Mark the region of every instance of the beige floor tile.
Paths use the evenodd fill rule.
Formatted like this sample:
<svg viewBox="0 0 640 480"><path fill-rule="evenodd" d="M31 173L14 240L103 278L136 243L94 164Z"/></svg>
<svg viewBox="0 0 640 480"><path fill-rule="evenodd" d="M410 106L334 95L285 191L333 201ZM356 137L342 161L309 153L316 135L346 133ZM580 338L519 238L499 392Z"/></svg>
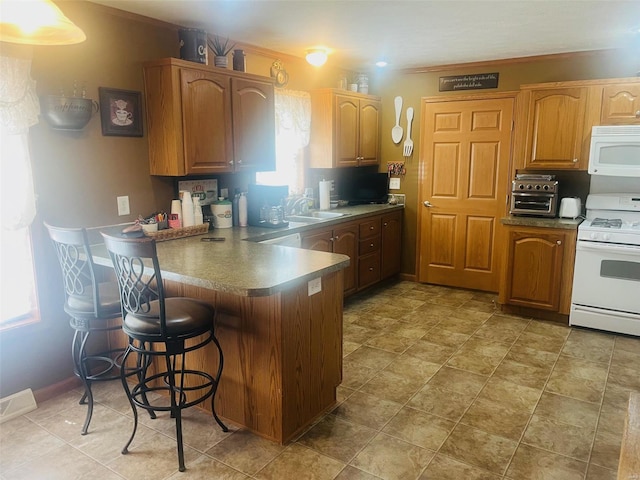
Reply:
<svg viewBox="0 0 640 480"><path fill-rule="evenodd" d="M622 349L618 348L614 350L611 360L612 366L630 368L636 370L640 375L640 353L632 352Z"/></svg>
<svg viewBox="0 0 640 480"><path fill-rule="evenodd" d="M630 393L635 390L609 382L607 382L603 400L603 405L608 405L620 409L627 409L629 403Z"/></svg>
<svg viewBox="0 0 640 480"><path fill-rule="evenodd" d="M601 409L598 424L598 430L604 431L615 434L620 434L624 429L625 422L627 415L627 409L618 408L608 405L603 405Z"/></svg>
<svg viewBox="0 0 640 480"><path fill-rule="evenodd" d="M473 298L465 302L460 307L469 310L477 311L487 313L492 313L497 311L497 306L493 303L489 303L485 301L481 300L473 299Z"/></svg>
<svg viewBox="0 0 640 480"><path fill-rule="evenodd" d="M530 418L530 414L525 411L519 411L507 408L503 405L486 399L478 398L474 402L461 419L460 423L470 426L491 434L507 438L515 441L519 441Z"/></svg>
<svg viewBox="0 0 640 480"><path fill-rule="evenodd" d="M365 367L377 370L381 370L391 363L397 357L396 353L389 352L379 349L366 346L362 346L347 356L346 358L351 362L357 363Z"/></svg>
<svg viewBox="0 0 640 480"><path fill-rule="evenodd" d="M45 430L24 417L18 417L7 422L1 425L0 430L0 473L31 462L53 450L62 447L65 442L61 439L50 433Z"/></svg>
<svg viewBox="0 0 640 480"><path fill-rule="evenodd" d="M384 328L394 324L398 321L398 318L402 318L408 311L403 309L397 318L392 318L381 314L381 306L371 306L369 310L365 310L358 318L353 321L353 325L361 326L368 329L372 329L378 332Z"/></svg>
<svg viewBox="0 0 640 480"><path fill-rule="evenodd" d="M498 377L491 377L477 398L487 399L505 406L507 408L518 411L523 411L529 414L533 412L542 394L542 390L521 385L508 381Z"/></svg>
<svg viewBox="0 0 640 480"><path fill-rule="evenodd" d="M579 427L565 424L552 419L547 418L534 415L526 430L523 438L523 442L529 445L580 460L584 461L588 461L596 429Z"/></svg>
<svg viewBox="0 0 640 480"><path fill-rule="evenodd" d="M405 353L425 361L442 365L444 364L455 351L457 347L448 347L435 344L427 341L423 338L410 347Z"/></svg>
<svg viewBox="0 0 640 480"><path fill-rule="evenodd" d="M581 378L590 379L594 381L604 383L606 380L608 372L608 365L601 363L564 355L560 355L554 367L554 372L560 372Z"/></svg>
<svg viewBox="0 0 640 480"><path fill-rule="evenodd" d="M249 480L250 477L205 455L203 455L189 464L186 472L177 472L167 478L167 480L180 480L186 477L190 480Z"/></svg>
<svg viewBox="0 0 640 480"><path fill-rule="evenodd" d="M463 370L449 367L442 367L429 381L429 385L433 387L440 387L460 393L472 395L478 394L482 389L487 381L487 377Z"/></svg>
<svg viewBox="0 0 640 480"><path fill-rule="evenodd" d="M424 305L425 301L420 300L405 296L399 295L392 289L383 291L385 292L376 296L380 299L380 302L386 306L390 306L394 308L402 309L407 310L414 310ZM406 291L404 289L401 293Z"/></svg>
<svg viewBox="0 0 640 480"><path fill-rule="evenodd" d="M348 388L357 389L363 385L378 374L378 370L373 368L366 367L360 363L351 360L349 356L346 356L343 361L343 376L341 385Z"/></svg>
<svg viewBox="0 0 640 480"><path fill-rule="evenodd" d="M514 344L504 358L521 364L543 369L550 371L555 364L559 355L556 353L547 352L521 345Z"/></svg>
<svg viewBox="0 0 640 480"><path fill-rule="evenodd" d="M597 465L589 464L588 470L586 475L585 480L617 480L617 470L612 470L601 467Z"/></svg>
<svg viewBox="0 0 640 480"><path fill-rule="evenodd" d="M362 344L370 338L378 333L378 331L374 329L364 327L353 322L351 323L343 325L343 339L357 344Z"/></svg>
<svg viewBox="0 0 640 480"><path fill-rule="evenodd" d="M624 336L615 336L615 350L622 350L638 354L640 354L640 338L636 337Z"/></svg>
<svg viewBox="0 0 640 480"><path fill-rule="evenodd" d="M462 424L458 424L443 445L439 452L454 458L459 461L480 467L496 474L503 475L517 446L517 442L495 435Z"/></svg>
<svg viewBox="0 0 640 480"><path fill-rule="evenodd" d="M224 432L214 419L211 413L202 409L193 407L183 411L182 418L182 428L184 444L201 452L205 452L213 446L230 436L233 431L238 430L230 422L227 426L230 432ZM175 421L169 421L170 424L161 431L171 438L176 438Z"/></svg>
<svg viewBox="0 0 640 480"><path fill-rule="evenodd" d="M598 427L590 459L590 463L613 470L613 469L617 469L619 460L622 437L622 432L618 433L611 433Z"/></svg>
<svg viewBox="0 0 640 480"><path fill-rule="evenodd" d="M507 359L504 359L494 371L493 376L521 385L536 389L542 389L544 386L551 372L551 368L540 368L527 365Z"/></svg>
<svg viewBox="0 0 640 480"><path fill-rule="evenodd" d="M345 467L344 463L297 444L292 444L270 463L257 473L254 478L261 480L277 480L288 479L311 480L332 480Z"/></svg>
<svg viewBox="0 0 640 480"><path fill-rule="evenodd" d="M565 345L562 350L563 354L598 362L609 363L613 349L614 343L614 337L608 334L598 332L584 329L581 330L573 329L567 339Z"/></svg>
<svg viewBox="0 0 640 480"><path fill-rule="evenodd" d="M354 467L349 465L347 465L334 480L379 480L379 477L370 474Z"/></svg>
<svg viewBox="0 0 640 480"><path fill-rule="evenodd" d="M398 320L414 309L412 308L406 308L398 307L394 304L390 304L386 302L381 302L371 307L370 312L375 315L368 317L372 322L372 324L379 325L379 322L384 322L388 323L388 319ZM412 300L408 299L406 300L410 301ZM381 323L380 326L384 326Z"/></svg>
<svg viewBox="0 0 640 480"><path fill-rule="evenodd" d="M67 444L62 444L38 457L36 461L30 461L19 468L11 470L2 469L2 478L9 480L21 480L44 479L50 480L85 479L98 478L108 480L117 480L121 477L96 461L90 458Z"/></svg>
<svg viewBox="0 0 640 480"><path fill-rule="evenodd" d="M640 391L640 375L636 368L630 368L618 365L611 365L609 372L608 382L627 388L638 391Z"/></svg>
<svg viewBox="0 0 640 480"><path fill-rule="evenodd" d="M427 385L417 392L408 403L408 405L426 412L435 415L454 421L458 421L474 400L475 395L455 392L444 388Z"/></svg>
<svg viewBox="0 0 640 480"><path fill-rule="evenodd" d="M387 480L402 480L418 477L433 457L435 452L405 442L396 438L380 433L352 460L351 465L372 474Z"/></svg>
<svg viewBox="0 0 640 480"><path fill-rule="evenodd" d="M471 352L457 352L447 361L446 365L478 374L487 377L492 374L501 361L502 357L493 357Z"/></svg>
<svg viewBox="0 0 640 480"><path fill-rule="evenodd" d="M564 373L554 370L551 375L544 390L551 392L589 402L599 404L602 400L605 387L606 377L602 379L592 379L581 377L577 377L570 374Z"/></svg>
<svg viewBox="0 0 640 480"><path fill-rule="evenodd" d="M470 335L463 333L459 333L447 330L439 324L434 327L425 334L422 339L431 343L447 347L458 348L464 344L470 337Z"/></svg>
<svg viewBox="0 0 640 480"><path fill-rule="evenodd" d="M437 326L448 331L462 334L471 335L479 329L483 322L479 322L474 319L470 318L461 318L454 316L442 319Z"/></svg>
<svg viewBox="0 0 640 480"><path fill-rule="evenodd" d="M364 344L366 345L393 353L399 354L403 352L417 341L417 339L412 339L398 335L392 334L383 334L370 339Z"/></svg>
<svg viewBox="0 0 640 480"><path fill-rule="evenodd" d="M383 328L383 334L390 334L416 341L423 337L433 326L431 325L424 325L408 322L404 320L399 321L392 326Z"/></svg>
<svg viewBox="0 0 640 480"><path fill-rule="evenodd" d="M496 317L494 316L484 324L478 328L474 334L474 337L478 337L497 340L511 344L515 342L521 333L521 330L516 330L491 322L490 321Z"/></svg>
<svg viewBox="0 0 640 480"><path fill-rule="evenodd" d="M534 333L551 338L566 340L571 331L570 327L558 323L539 320L534 320L529 323L524 332L529 332Z"/></svg>
<svg viewBox="0 0 640 480"><path fill-rule="evenodd" d="M553 353L559 353L564 345L565 338L545 335L530 329L532 324L533 325L537 324L533 321L518 338L516 341L515 345L522 346Z"/></svg>
<svg viewBox="0 0 640 480"><path fill-rule="evenodd" d="M402 404L406 403L426 382L395 374L389 371L381 371L359 389L360 391L377 397L382 399L391 401Z"/></svg>
<svg viewBox="0 0 640 480"><path fill-rule="evenodd" d="M384 371L388 371L401 376L426 383L441 367L441 365L419 359L405 353L405 354L399 356L386 367L385 367Z"/></svg>
<svg viewBox="0 0 640 480"><path fill-rule="evenodd" d="M599 410L599 405L590 403L575 399L554 394L548 392L544 392L535 410L535 414L550 419L566 424L589 429L595 428L597 422Z"/></svg>
<svg viewBox="0 0 640 480"><path fill-rule="evenodd" d="M454 422L408 407L404 407L394 416L384 428L383 432L417 446L435 451L439 448L455 426Z"/></svg>
<svg viewBox="0 0 640 480"><path fill-rule="evenodd" d="M270 441L256 436L245 430L241 430L234 433L224 440L217 444L206 452L207 455L248 475L253 475L270 462L286 448Z"/></svg>
<svg viewBox="0 0 640 480"><path fill-rule="evenodd" d="M372 439L377 432L367 427L344 421L333 415L328 415L321 420L296 442L314 450L322 454L341 461L347 463Z"/></svg>
<svg viewBox="0 0 640 480"><path fill-rule="evenodd" d="M441 316L436 312L426 311L420 308L408 313L396 322L396 325L406 324L415 326L428 328L436 325L440 322Z"/></svg>
<svg viewBox="0 0 640 480"><path fill-rule="evenodd" d="M427 468L418 480L498 480L502 477L475 466L468 465L441 454L437 454L429 464Z"/></svg>
<svg viewBox="0 0 640 480"><path fill-rule="evenodd" d="M382 428L400 409L402 405L398 403L380 399L380 398L360 392L356 392L344 402L336 407L331 413L341 419L378 430Z"/></svg>
<svg viewBox="0 0 640 480"><path fill-rule="evenodd" d="M533 447L527 445L521 444L518 448L512 460L506 473L506 478L514 480L583 480L586 472L587 464L583 462Z"/></svg>
<svg viewBox="0 0 640 480"><path fill-rule="evenodd" d="M348 341L344 339L343 344L343 357L347 356L361 346L363 344Z"/></svg>

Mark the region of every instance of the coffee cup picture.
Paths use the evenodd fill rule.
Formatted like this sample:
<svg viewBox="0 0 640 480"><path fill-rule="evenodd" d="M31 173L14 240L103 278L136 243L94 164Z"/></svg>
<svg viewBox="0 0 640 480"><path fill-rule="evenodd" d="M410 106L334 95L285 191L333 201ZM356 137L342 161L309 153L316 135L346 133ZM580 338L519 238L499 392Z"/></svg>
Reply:
<svg viewBox="0 0 640 480"><path fill-rule="evenodd" d="M143 117L141 92L103 87L99 87L100 102L99 107L103 135L122 136L143 136L143 130L142 125Z"/></svg>
<svg viewBox="0 0 640 480"><path fill-rule="evenodd" d="M112 101L115 106L115 116L112 116L112 122L116 125L123 126L130 125L133 121L133 114L126 109L128 105L127 101L120 99Z"/></svg>

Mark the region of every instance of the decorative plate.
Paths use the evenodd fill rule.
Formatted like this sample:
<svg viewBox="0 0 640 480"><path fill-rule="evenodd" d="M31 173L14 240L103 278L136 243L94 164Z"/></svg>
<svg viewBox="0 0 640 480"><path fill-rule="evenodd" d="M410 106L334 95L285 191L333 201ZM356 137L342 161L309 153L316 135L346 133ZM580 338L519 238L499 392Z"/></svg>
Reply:
<svg viewBox="0 0 640 480"><path fill-rule="evenodd" d="M289 78L288 74L284 68L281 61L277 60L273 62L271 67L270 72L271 77L275 79L275 85L278 87L283 87L287 85Z"/></svg>

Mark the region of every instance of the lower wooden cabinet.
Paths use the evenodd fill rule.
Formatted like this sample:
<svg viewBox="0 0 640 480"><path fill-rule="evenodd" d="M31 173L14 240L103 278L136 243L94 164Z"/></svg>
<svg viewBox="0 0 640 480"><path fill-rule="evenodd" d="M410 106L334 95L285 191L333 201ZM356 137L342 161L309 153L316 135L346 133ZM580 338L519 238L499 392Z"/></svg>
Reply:
<svg viewBox="0 0 640 480"><path fill-rule="evenodd" d="M565 314L569 314L573 276L573 264L575 253L576 231L568 230L544 228L507 226L508 249L502 277L499 300L503 304L532 308Z"/></svg>
<svg viewBox="0 0 640 480"><path fill-rule="evenodd" d="M371 216L364 219L315 229L302 233L301 246L306 249L344 254L350 256L351 262L344 272L344 290L345 296L373 285L400 272L401 260L402 210L397 210L386 214Z"/></svg>

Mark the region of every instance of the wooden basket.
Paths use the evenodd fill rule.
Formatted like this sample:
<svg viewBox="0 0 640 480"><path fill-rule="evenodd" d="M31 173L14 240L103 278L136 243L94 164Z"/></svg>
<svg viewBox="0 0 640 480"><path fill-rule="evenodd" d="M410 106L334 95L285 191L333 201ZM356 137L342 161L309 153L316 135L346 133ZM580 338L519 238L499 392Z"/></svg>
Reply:
<svg viewBox="0 0 640 480"><path fill-rule="evenodd" d="M158 242L163 241L170 240L203 234L207 233L209 228L209 223L202 223L204 224L186 227L165 229L154 232L145 232L145 236L153 238Z"/></svg>

